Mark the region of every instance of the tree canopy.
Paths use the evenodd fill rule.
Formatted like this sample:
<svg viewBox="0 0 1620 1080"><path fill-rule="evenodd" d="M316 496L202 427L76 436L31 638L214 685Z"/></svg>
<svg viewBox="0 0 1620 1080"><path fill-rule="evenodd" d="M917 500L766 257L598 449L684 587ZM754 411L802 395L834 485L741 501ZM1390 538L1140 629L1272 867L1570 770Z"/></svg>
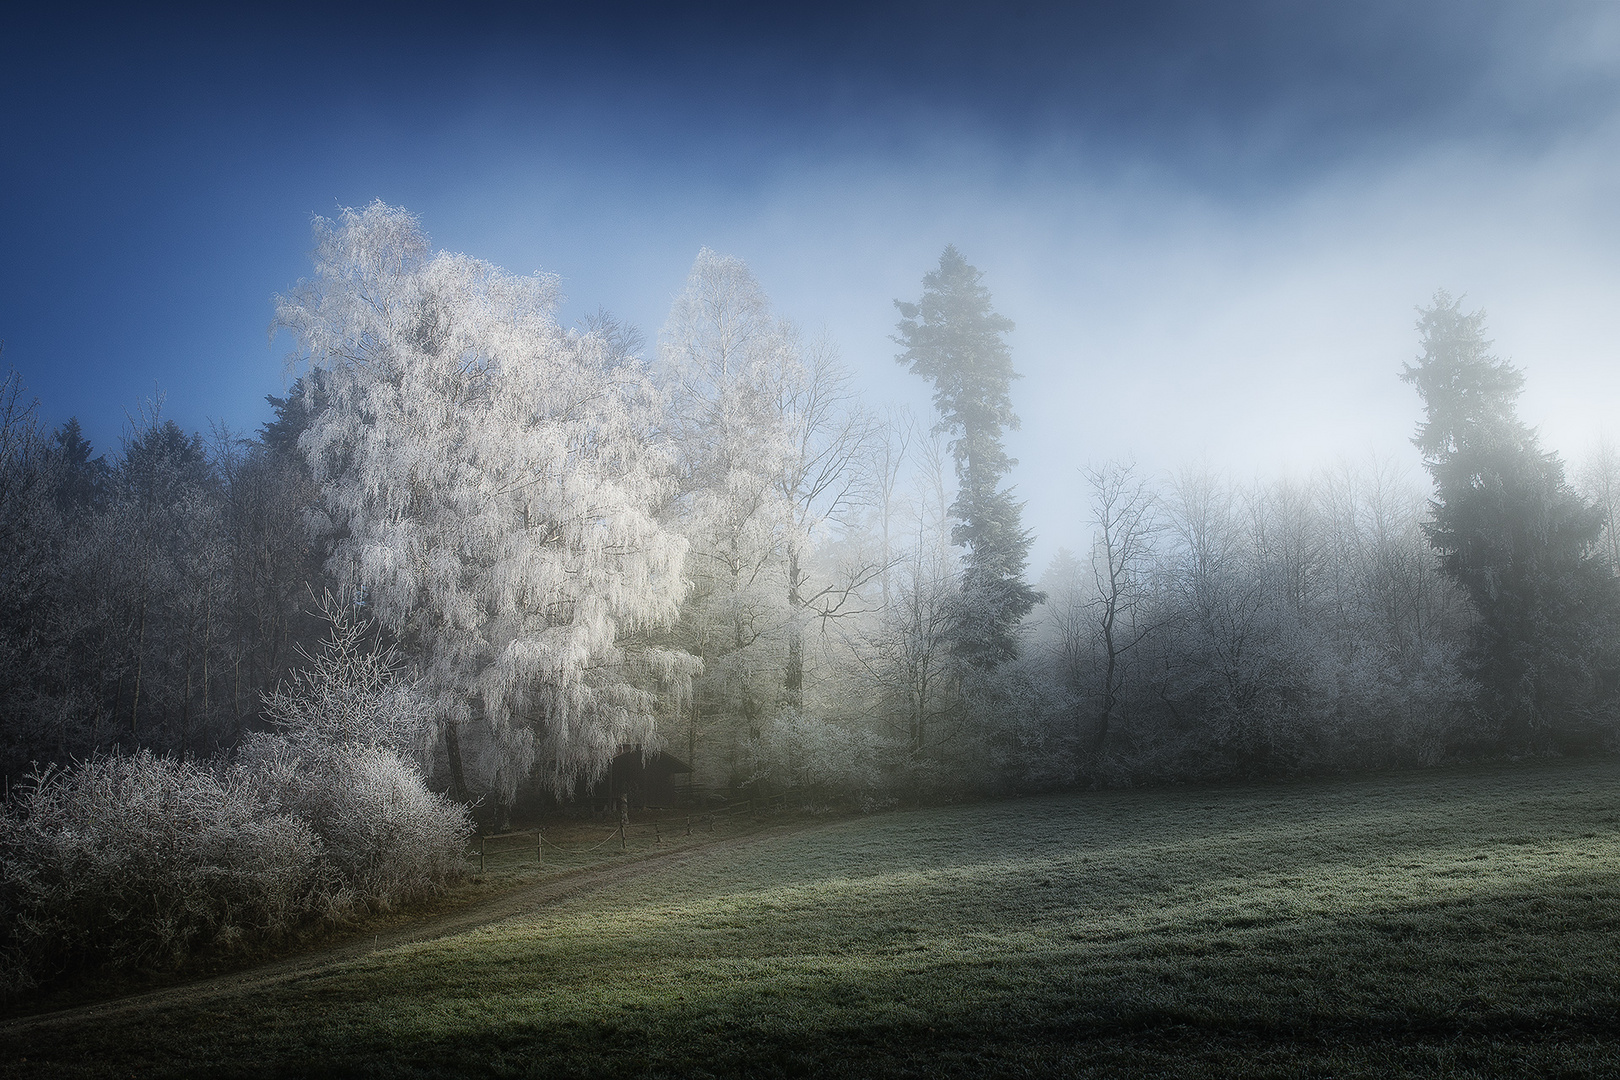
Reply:
<svg viewBox="0 0 1620 1080"><path fill-rule="evenodd" d="M694 666L684 654L649 645L644 632L674 621L683 592L686 543L656 517L671 478L666 444L654 437L658 398L641 367L594 334L565 331L555 320L556 281L547 275L519 277L468 256L432 251L414 216L378 203L317 224L316 273L278 302L278 323L298 335L301 361L321 372L327 401L299 440L342 535L331 565L342 583L358 589L379 620L415 645L444 730L453 774L462 768L460 730L470 724L480 780L508 797L536 764L559 791L600 772L624 745L653 745L661 693L678 693Z"/></svg>

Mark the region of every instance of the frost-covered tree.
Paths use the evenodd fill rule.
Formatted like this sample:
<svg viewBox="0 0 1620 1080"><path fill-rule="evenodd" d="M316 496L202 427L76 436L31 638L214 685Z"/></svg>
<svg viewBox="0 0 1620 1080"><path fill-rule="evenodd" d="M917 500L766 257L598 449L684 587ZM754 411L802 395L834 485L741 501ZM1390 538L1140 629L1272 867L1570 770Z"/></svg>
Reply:
<svg viewBox="0 0 1620 1080"><path fill-rule="evenodd" d="M672 464L664 444L653 438L659 402L641 367L597 334L565 331L555 319L556 281L547 275L519 277L466 255L434 252L414 215L376 202L316 224L315 275L278 300L276 325L298 336L297 360L320 372L325 401L300 439L339 536L331 568L415 654L434 703L456 794L465 794L468 770L506 798L537 765L557 791L598 773L625 745L654 746L662 693L677 692L694 667L686 655L649 644L646 634L674 620L683 591L684 540L658 520Z"/></svg>
<svg viewBox="0 0 1620 1080"><path fill-rule="evenodd" d="M1055 688L1065 695L1073 717L1074 735L1078 735L1087 721L1085 704L1092 688L1093 648L1091 609L1094 600L1091 576L1079 558L1067 548L1059 548L1041 578L1039 586L1045 598L1037 611L1039 618L1037 634L1052 672Z"/></svg>
<svg viewBox="0 0 1620 1080"><path fill-rule="evenodd" d="M301 653L316 646L326 622L310 610L312 598L324 593L323 570L332 540L311 518L320 501L319 491L295 442L308 418L298 419L307 398L296 389L286 399L270 398L278 417L263 427L258 440L225 442L215 457L224 485L226 546L230 555L230 603L234 626L223 690L239 726L256 711L261 693L282 681L299 662Z"/></svg>
<svg viewBox="0 0 1620 1080"><path fill-rule="evenodd" d="M372 622L356 614L352 604L327 593L318 606L331 631L319 651L301 651L307 664L274 690L264 695L265 713L279 735L297 746L344 745L387 748L409 761L421 759L422 735L428 721L418 686L400 677L397 647L379 647Z"/></svg>
<svg viewBox="0 0 1620 1080"><path fill-rule="evenodd" d="M805 633L810 619L825 621L859 611L861 589L881 573L887 557L871 556L841 560L818 576L811 570L811 547L831 528L849 524L864 503L871 470L867 458L878 451L878 425L855 405L847 371L828 342L822 342L800 352L792 363L783 366L777 379L776 406L788 436L788 448L777 483L789 514L784 550L788 611L788 635L783 686L789 706L804 705Z"/></svg>
<svg viewBox="0 0 1620 1080"><path fill-rule="evenodd" d="M875 559L827 558L823 540L850 520L863 494L864 454L874 427L852 400L847 374L828 342L804 340L790 322L773 314L764 290L742 259L701 250L660 337L661 379L670 392L668 424L680 452L682 486L673 515L693 544L688 562L694 589L683 611L682 640L704 660L705 669L686 729L687 752L696 758L700 741L726 760L724 770L713 769L715 753L704 754L699 783L735 782L747 773L741 749L775 710L805 705L807 629L856 608L861 587L878 572Z"/></svg>
<svg viewBox="0 0 1620 1080"><path fill-rule="evenodd" d="M916 465L912 495L880 510L880 526L885 529L886 572L876 625L870 627L854 649L854 658L867 683L861 698L875 702L891 726L894 739L905 751L904 767L913 775L948 753L960 732L952 720L960 717L959 671L952 656L960 593L959 562L950 543L950 523L947 451L937 433L916 439L911 451Z"/></svg>
<svg viewBox="0 0 1620 1080"><path fill-rule="evenodd" d="M71 660L62 638L62 593L67 582L60 556L65 532L55 505L49 446L38 420L37 403L26 397L20 376L14 371L0 373L0 756L8 775L17 777L43 746L66 749L65 725L53 724L63 689L52 675L63 670Z"/></svg>
<svg viewBox="0 0 1620 1080"><path fill-rule="evenodd" d="M790 615L786 559L794 509L780 482L794 458L793 436L781 410L779 392L787 372L796 372L800 363L792 328L774 315L758 281L743 261L702 249L660 335L661 376L670 402L668 425L679 453L681 488L673 514L691 544L688 566L693 588L682 615L681 640L705 665L684 733L687 753L695 757L705 742L731 759L776 703L785 662ZM736 776L701 775L706 783L732 782ZM735 774L739 758L726 766Z"/></svg>
<svg viewBox="0 0 1620 1080"><path fill-rule="evenodd" d="M107 521L121 579L111 592L121 601L129 692L119 711L133 740L150 744L156 733L142 731L154 723L167 729L158 745L185 745L193 741L193 711L208 684L208 655L214 645L206 619L223 577L218 480L201 437L160 416L161 402L155 402L126 438L123 455L114 478L114 508Z"/></svg>
<svg viewBox="0 0 1620 1080"><path fill-rule="evenodd" d="M1578 471L1578 480L1581 492L1601 512L1603 524L1603 546L1612 570L1620 570L1620 453L1607 438L1602 438Z"/></svg>

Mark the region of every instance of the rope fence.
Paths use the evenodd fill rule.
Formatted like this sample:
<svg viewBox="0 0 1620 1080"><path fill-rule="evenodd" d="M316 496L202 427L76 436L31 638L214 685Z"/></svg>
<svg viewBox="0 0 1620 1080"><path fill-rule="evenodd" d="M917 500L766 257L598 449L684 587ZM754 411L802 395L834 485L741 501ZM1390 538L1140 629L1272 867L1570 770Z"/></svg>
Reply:
<svg viewBox="0 0 1620 1080"><path fill-rule="evenodd" d="M628 852L628 837L631 830L652 830L655 844L663 843L661 821L629 823L627 808L621 806L620 821L602 840L588 846L565 846L545 837L543 827L532 831L534 853L538 864L544 866L547 848L561 855L583 855L595 853L618 839L621 852ZM716 820L730 820L741 812L751 816L763 811L786 809L788 795L781 794L762 798L745 800L696 815L686 814L684 836L692 835L694 820L712 834ZM486 857L520 851L520 846L511 845L489 849L488 842L515 839L527 840L532 834L529 830L477 836L476 848L467 855L469 859L477 857L479 874L484 873Z"/></svg>

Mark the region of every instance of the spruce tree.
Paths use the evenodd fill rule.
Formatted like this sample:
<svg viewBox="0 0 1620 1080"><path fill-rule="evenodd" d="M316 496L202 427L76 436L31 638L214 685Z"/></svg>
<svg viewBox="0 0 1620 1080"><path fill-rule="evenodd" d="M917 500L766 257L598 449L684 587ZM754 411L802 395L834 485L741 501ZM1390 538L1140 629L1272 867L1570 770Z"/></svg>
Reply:
<svg viewBox="0 0 1620 1080"><path fill-rule="evenodd" d="M92 445L83 435L80 423L76 417L71 417L52 436L49 451L55 470L55 499L58 510L63 513L100 510L105 505L110 469L104 456L91 456L94 452Z"/></svg>
<svg viewBox="0 0 1620 1080"><path fill-rule="evenodd" d="M938 268L923 277L924 294L918 303L894 301L902 316L895 341L905 348L896 360L934 383L934 403L940 418L935 430L949 435L960 490L950 512L958 522L952 529L952 543L966 547L955 643L956 655L967 667L982 671L992 669L1017 655L1017 627L1041 597L1024 580L1032 535L1021 526L1022 505L1000 481L1017 462L1006 454L1002 434L1019 426L1010 400L1010 384L1017 377L1005 339L1014 323L994 311L980 271L968 263L953 245L944 250Z"/></svg>
<svg viewBox="0 0 1620 1080"><path fill-rule="evenodd" d="M1456 300L1441 290L1417 321L1423 352L1416 365L1404 365L1403 380L1416 386L1426 409L1414 440L1436 485L1426 536L1440 555L1442 569L1463 587L1478 615L1469 661L1486 713L1502 724L1509 742L1524 745L1592 734L1612 695L1613 637L1620 597L1613 570L1600 550L1602 516L1568 486L1558 455L1540 449L1535 432L1517 419L1516 402L1525 381L1521 371L1490 353L1482 312L1464 313Z"/></svg>

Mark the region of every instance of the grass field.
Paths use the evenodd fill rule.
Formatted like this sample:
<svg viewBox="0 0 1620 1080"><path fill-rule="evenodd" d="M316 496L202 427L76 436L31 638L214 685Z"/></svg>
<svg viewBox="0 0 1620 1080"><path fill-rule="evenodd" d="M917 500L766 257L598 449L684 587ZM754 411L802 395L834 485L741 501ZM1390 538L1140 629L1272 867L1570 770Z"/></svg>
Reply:
<svg viewBox="0 0 1620 1080"><path fill-rule="evenodd" d="M657 869L454 937L391 948L288 981L202 1002L182 997L105 1017L11 1022L0 1033L5 1075L179 1074L440 1076L964 1075L1589 1076L1620 1075L1620 762L1604 761L1271 786L1070 795L887 814L768 832L747 845L683 853Z"/></svg>

